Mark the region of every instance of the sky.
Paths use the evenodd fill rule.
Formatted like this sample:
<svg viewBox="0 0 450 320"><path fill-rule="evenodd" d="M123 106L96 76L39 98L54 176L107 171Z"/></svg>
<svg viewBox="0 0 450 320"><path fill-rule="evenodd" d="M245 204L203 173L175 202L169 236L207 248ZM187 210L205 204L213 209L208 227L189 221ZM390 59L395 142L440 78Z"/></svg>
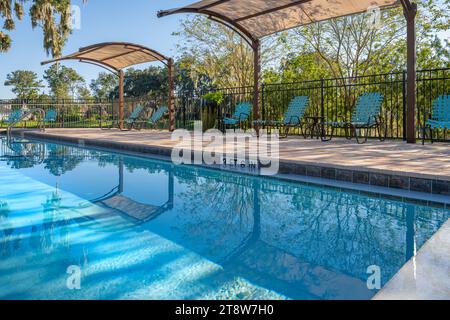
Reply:
<svg viewBox="0 0 450 320"><path fill-rule="evenodd" d="M74 30L64 49L63 54L67 54L77 51L81 47L101 42L118 41L131 42L144 45L158 51L167 56L176 56L176 44L177 38L171 35L174 31L179 31L182 15L175 15L158 19L155 14L162 9L169 9L185 5L194 2L193 0L91 0L84 6L82 0L73 0L72 4L81 7L81 22L79 30ZM16 30L9 33L13 41L11 50L6 53L0 53L0 99L15 98L10 87L3 86L7 74L16 70L32 70L41 76L48 66L41 66L39 62L50 59L43 48L43 37L41 28L32 29L28 15L24 20L16 22ZM104 69L98 67L73 61L68 61L63 64L73 68L84 77L88 84ZM139 68L147 67L143 65Z"/></svg>
<svg viewBox="0 0 450 320"><path fill-rule="evenodd" d="M180 30L180 22L184 15L174 15L158 19L155 14L162 9L170 9L190 4L195 0L88 0L88 4L83 4L83 0L72 0L72 4L80 7L81 11L80 29L75 29L69 38L63 52L65 54L76 52L79 48L102 42L117 41L131 42L144 45L158 51L167 56L177 57L176 44L180 39L171 34ZM43 37L41 28L32 29L29 17L25 16L24 20L16 22L16 30L10 32L13 41L11 50L6 53L0 53L0 99L14 98L11 88L3 86L7 74L16 70L30 70L36 72L40 77L48 66L41 66L40 62L52 58L47 56L43 47ZM65 65L73 68L85 78L88 84L104 70L98 67L73 61L66 61ZM450 37L450 31L440 35L441 39ZM149 66L144 64L138 67L143 68Z"/></svg>

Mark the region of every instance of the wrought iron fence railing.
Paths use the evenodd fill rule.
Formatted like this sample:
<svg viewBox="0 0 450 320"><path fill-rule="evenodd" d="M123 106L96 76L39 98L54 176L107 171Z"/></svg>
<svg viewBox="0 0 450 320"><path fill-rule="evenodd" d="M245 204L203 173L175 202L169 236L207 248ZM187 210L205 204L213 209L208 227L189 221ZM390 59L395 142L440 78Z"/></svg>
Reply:
<svg viewBox="0 0 450 320"><path fill-rule="evenodd" d="M311 80L294 83L263 84L260 97L261 105L261 115L263 120L282 120L291 99L302 94L310 97L308 116L319 116L328 121L336 121L342 118L350 121L353 108L359 95L366 92L380 92L385 96L381 112L382 119L386 128L387 138L405 139L406 105L406 91L407 77L406 72L394 72L390 73L343 78ZM117 99L108 100L0 100L0 128L8 125L5 121L11 111L19 108L27 110L37 109L56 110L57 114L56 122L46 123L46 127L67 128L106 128L117 124L119 117L119 103ZM248 87L232 88L186 92L178 92L174 100L175 107L176 127L192 130L196 121L202 121L204 130L218 126L217 119L227 114L232 114L238 102L253 101L253 87ZM442 94L450 94L450 68L423 70L417 72L417 100L416 121L417 137L421 137L426 115L431 114L433 100ZM166 103L165 98L145 97L141 98L126 98L124 107L126 119L140 103L148 107L142 116L143 119L148 118L154 109ZM205 94L219 91L222 103L218 106L205 99ZM32 116L18 125L28 129L36 126L37 122ZM168 129L169 121L165 120L159 125L159 129ZM374 129L369 135L376 138L377 133ZM440 138L445 138L443 131ZM337 134L344 135L343 130Z"/></svg>
<svg viewBox="0 0 450 320"><path fill-rule="evenodd" d="M106 126L112 123L116 119L111 100L79 100L65 99L63 100L0 100L0 127L4 128L8 126L7 120L10 113L14 110L20 109L25 112L40 109L46 112L52 110L56 111L56 117L54 120L45 122L45 126L51 128L88 128ZM35 128L38 122L37 115L33 114L28 117L23 119L17 126L23 128Z"/></svg>

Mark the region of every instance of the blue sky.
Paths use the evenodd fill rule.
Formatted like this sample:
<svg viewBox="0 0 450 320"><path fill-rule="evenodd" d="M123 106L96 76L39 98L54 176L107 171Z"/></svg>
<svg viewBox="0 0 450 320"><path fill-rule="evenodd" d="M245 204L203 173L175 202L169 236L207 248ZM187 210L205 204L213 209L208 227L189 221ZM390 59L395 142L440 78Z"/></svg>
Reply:
<svg viewBox="0 0 450 320"><path fill-rule="evenodd" d="M124 41L138 43L154 49L166 55L176 56L176 37L171 36L172 33L179 30L181 15L175 15L159 19L155 16L158 10L172 8L185 5L193 2L193 0L132 0L128 1L118 0L89 0L87 5L83 5L81 0L73 0L73 5L79 5L81 9L81 29L73 31L64 49L64 54L71 53L84 46L101 42L114 41ZM41 29L32 30L28 17L22 21L16 24L16 30L10 33L13 40L13 48L8 52L0 55L0 98L13 98L10 88L3 86L7 74L12 71L21 69L34 71L41 75L46 68L41 66L40 62L48 59L42 45L43 38ZM102 69L91 65L74 62L64 62L64 64L75 69L86 78L87 82L96 77Z"/></svg>
<svg viewBox="0 0 450 320"><path fill-rule="evenodd" d="M83 5L82 0L72 0L73 4L81 7L81 29L73 31L64 50L64 54L75 52L81 47L101 42L114 41L122 41L138 43L149 47L169 56L177 56L176 43L179 39L170 34L179 30L180 22L182 15L174 15L159 19L155 16L158 10L178 7L194 2L194 0L89 0L87 4ZM41 66L40 62L48 59L42 45L42 31L39 27L32 31L30 20L26 17L23 21L17 22L15 31L10 33L13 40L13 48L8 52L0 55L0 98L14 98L10 87L3 86L7 74L16 70L33 70L41 76L46 68ZM88 84L95 78L102 69L91 65L68 61L63 63L75 69L84 76ZM450 31L440 35L441 39L450 37ZM148 66L142 65L141 68Z"/></svg>

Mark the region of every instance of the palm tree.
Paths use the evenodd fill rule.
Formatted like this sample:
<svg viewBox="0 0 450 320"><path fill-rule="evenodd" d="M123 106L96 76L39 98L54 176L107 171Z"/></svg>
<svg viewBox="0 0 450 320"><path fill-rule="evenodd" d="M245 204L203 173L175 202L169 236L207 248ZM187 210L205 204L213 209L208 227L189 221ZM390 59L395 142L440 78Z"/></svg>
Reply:
<svg viewBox="0 0 450 320"><path fill-rule="evenodd" d="M0 31L0 52L5 52L9 50L11 46L11 39L7 32L15 29L15 19L20 20L24 17L24 3L31 1L31 6L29 12L33 28L38 27L42 28L44 36L43 46L47 53L55 57L61 57L62 49L71 31L71 0L4 0L0 0L0 15L4 21L3 26L4 32Z"/></svg>

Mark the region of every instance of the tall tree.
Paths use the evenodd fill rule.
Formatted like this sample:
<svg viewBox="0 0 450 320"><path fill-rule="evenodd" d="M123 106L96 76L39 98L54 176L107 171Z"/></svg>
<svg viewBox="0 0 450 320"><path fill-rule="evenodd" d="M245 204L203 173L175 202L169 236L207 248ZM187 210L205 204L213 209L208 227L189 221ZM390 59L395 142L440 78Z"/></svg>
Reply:
<svg viewBox="0 0 450 320"><path fill-rule="evenodd" d="M92 99L93 99L92 93L91 92L87 86L83 83L77 89L77 98L83 101L88 101Z"/></svg>
<svg viewBox="0 0 450 320"><path fill-rule="evenodd" d="M115 74L104 72L100 72L97 79L91 81L90 87L92 91L95 98L100 99L107 99L111 97L118 86L118 78Z"/></svg>
<svg viewBox="0 0 450 320"><path fill-rule="evenodd" d="M60 65L58 64L54 64L44 72L44 78L47 82L53 97L60 99L76 98L78 96L80 88L81 88L85 85L85 81L83 77L77 73L74 69L64 66Z"/></svg>
<svg viewBox="0 0 450 320"><path fill-rule="evenodd" d="M268 38L264 38L262 60L266 81L298 81L323 77L334 77L338 78L375 73L404 70L406 62L406 24L401 5L397 8L382 11L380 23L374 23L374 16L373 12L334 19L297 28ZM183 69L189 70L193 79L200 75L208 75L216 86L223 87L251 85L253 79L252 52L246 43L235 33L226 27L209 20L204 17L198 16L183 21L181 31L175 34L185 39L178 47L183 63ZM449 44L435 37L442 31L448 32L450 21L450 0L417 0L419 11L417 20L418 50L418 68L436 68L449 66Z"/></svg>
<svg viewBox="0 0 450 320"><path fill-rule="evenodd" d="M22 70L18 70L8 74L6 80L4 84L6 86L13 86L12 91L18 99L35 99L39 97L39 89L44 87L41 80L38 79L38 75L32 71Z"/></svg>
<svg viewBox="0 0 450 320"><path fill-rule="evenodd" d="M154 98L162 97L167 95L168 87L168 73L166 68L151 66L143 70L131 68L126 71L124 85L124 94L128 97L139 97L150 96ZM118 89L116 87L114 96L118 98Z"/></svg>
<svg viewBox="0 0 450 320"><path fill-rule="evenodd" d="M190 71L195 83L196 77L207 75L217 87L228 87L247 86L252 84L253 80L253 52L249 45L238 35L234 31L223 25L201 16L197 16L182 21L181 31L173 34L185 40L178 45L178 51L181 52L182 63L181 67ZM276 37L269 37L264 40L262 50L262 58L264 65L277 60L282 54L280 45L283 41L283 34Z"/></svg>
<svg viewBox="0 0 450 320"><path fill-rule="evenodd" d="M379 22L374 21L374 12L368 11L367 13L340 18L297 28L290 32L287 50L299 56L306 52L314 53L320 57L320 63L324 63L332 76L338 78L377 73L404 70L406 62L406 23L401 6L397 8L382 11ZM436 41L436 34L444 30L448 30L450 25L450 0L416 0L419 9L417 19L418 63L419 69L430 65L430 61L434 55L433 67L442 67L449 63L443 59L448 52L442 45L442 41Z"/></svg>
<svg viewBox="0 0 450 320"><path fill-rule="evenodd" d="M12 41L8 32L15 29L15 20L22 20L24 13L24 4L30 3L29 15L30 15L32 26L34 28L41 26L44 35L43 46L47 53L55 57L61 55L63 47L71 30L70 22L71 22L71 0L0 0L0 23L3 19L3 30L0 30L0 52L5 52L10 49Z"/></svg>

